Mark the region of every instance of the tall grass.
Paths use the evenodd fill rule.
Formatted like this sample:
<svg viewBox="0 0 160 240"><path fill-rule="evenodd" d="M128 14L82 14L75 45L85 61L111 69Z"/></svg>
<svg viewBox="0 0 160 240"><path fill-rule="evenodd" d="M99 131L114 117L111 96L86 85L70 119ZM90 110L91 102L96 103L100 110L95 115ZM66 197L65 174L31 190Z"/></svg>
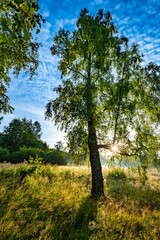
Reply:
<svg viewBox="0 0 160 240"><path fill-rule="evenodd" d="M123 177L113 177L114 173L108 170L104 170L105 197L95 200L90 198L91 184L91 178L90 169L79 167L60 167L42 166L40 170L30 171L31 165L18 165L16 166L9 166L1 168L0 175L0 239L3 240L15 239L20 240L41 239L52 240L84 240L90 239L105 240L124 239L122 240L139 239L158 240L160 236L160 186L158 182L160 179L160 173L157 171L150 175L148 184L145 187L140 185L136 175L129 174L125 171L125 178L122 172ZM28 172L27 176L21 183L19 180L21 170Z"/></svg>

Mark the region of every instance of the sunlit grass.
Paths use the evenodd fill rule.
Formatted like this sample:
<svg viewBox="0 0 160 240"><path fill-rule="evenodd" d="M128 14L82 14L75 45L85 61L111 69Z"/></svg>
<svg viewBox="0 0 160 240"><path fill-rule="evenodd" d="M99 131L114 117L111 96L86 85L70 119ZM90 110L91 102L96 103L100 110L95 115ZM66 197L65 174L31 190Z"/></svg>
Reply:
<svg viewBox="0 0 160 240"><path fill-rule="evenodd" d="M156 170L150 171L148 183L144 187L139 183L137 173L128 172L128 170L124 170L126 178L111 177L113 174L108 175L108 168L103 169L105 193L105 197L95 200L90 198L91 184L91 178L90 169L86 167L82 167L68 166L64 167L52 166L42 166L41 171L37 172L36 171L26 177L22 183L19 183L19 177L20 171L31 167L28 165L8 165L2 164L0 174L0 240L13 239L27 240L32 239L45 239L66 240L105 239L111 240L122 239L149 239L158 240L160 235L160 186L159 182L160 178L160 172Z"/></svg>

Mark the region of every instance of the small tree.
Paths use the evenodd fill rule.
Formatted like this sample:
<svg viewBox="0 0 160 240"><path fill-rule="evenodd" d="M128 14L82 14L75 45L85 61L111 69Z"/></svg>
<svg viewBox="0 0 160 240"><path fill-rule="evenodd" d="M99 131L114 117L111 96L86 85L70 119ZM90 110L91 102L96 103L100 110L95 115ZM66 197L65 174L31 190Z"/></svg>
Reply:
<svg viewBox="0 0 160 240"><path fill-rule="evenodd" d="M62 141L58 141L54 146L55 150L60 151L64 151L63 141L62 143Z"/></svg>
<svg viewBox="0 0 160 240"><path fill-rule="evenodd" d="M102 10L99 10L96 16L91 16L85 8L81 12L77 22L77 29L72 33L62 28L54 38L53 45L51 49L53 55L57 55L60 59L58 69L61 73L63 83L54 89L59 96L54 100L50 101L47 105L46 117L53 118L56 124L66 131L68 142L68 146L72 155L77 156L82 153L89 154L92 174L92 196L104 194L103 185L103 180L99 154L99 149L103 148L118 152L119 155L124 155L129 157L136 156L139 158L142 167L147 164L147 156L152 155L158 149L158 137L154 129L157 123L157 115L159 112L159 93L155 94L152 82L155 82L152 76L148 74L148 69L142 69L141 64L143 55L140 53L137 45L128 46L128 39L125 37L118 37L118 33L113 23L109 11L105 15Z"/></svg>

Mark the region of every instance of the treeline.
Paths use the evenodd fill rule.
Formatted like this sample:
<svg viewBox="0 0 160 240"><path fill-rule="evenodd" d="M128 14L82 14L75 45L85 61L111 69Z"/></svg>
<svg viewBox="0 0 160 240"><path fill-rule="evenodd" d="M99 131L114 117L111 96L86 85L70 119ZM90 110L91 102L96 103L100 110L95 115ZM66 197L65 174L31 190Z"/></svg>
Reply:
<svg viewBox="0 0 160 240"><path fill-rule="evenodd" d="M61 144L55 146L55 149L50 149L48 145L44 142L41 140L42 132L40 123L38 121L32 122L32 120L28 120L25 118L21 119L23 120L18 119L14 119L10 122L8 126L5 126L3 131L0 135L0 162L4 162L19 163L23 162L24 160L28 161L30 156L34 158L37 156L42 158L44 163L48 163L62 165L66 165L67 163L65 153L62 149L60 145Z"/></svg>

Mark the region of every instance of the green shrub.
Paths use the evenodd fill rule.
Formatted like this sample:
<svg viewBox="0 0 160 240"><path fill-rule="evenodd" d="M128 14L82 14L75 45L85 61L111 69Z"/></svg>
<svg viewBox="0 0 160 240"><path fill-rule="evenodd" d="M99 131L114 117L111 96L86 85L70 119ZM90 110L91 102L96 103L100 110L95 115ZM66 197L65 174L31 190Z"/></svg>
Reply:
<svg viewBox="0 0 160 240"><path fill-rule="evenodd" d="M36 155L39 158L43 159L43 162L52 164L63 165L67 165L67 162L63 152L57 150L53 150L48 152L43 151L42 149L29 147L28 149L25 145L24 147L20 148L20 150L12 153L12 163L19 163L24 162L25 159L28 163L31 156L34 159L36 159Z"/></svg>
<svg viewBox="0 0 160 240"><path fill-rule="evenodd" d="M27 171L28 169L27 165L25 164L21 165L19 165L16 170L16 176L18 176L19 178L19 176L22 170L23 171Z"/></svg>
<svg viewBox="0 0 160 240"><path fill-rule="evenodd" d="M123 169L121 168L116 168L112 169L112 170L108 172L107 176L107 180L126 180L127 178L127 177Z"/></svg>
<svg viewBox="0 0 160 240"><path fill-rule="evenodd" d="M51 151L46 154L45 161L47 163L53 164L54 166L54 164L61 165L67 165L67 162L63 152L57 150L53 150Z"/></svg>
<svg viewBox="0 0 160 240"><path fill-rule="evenodd" d="M24 162L24 160L29 161L29 158L30 156L34 158L35 160L36 156L36 155L41 158L44 158L45 156L45 152L43 150L36 148L31 148L24 147L20 148L20 150L12 153L12 163L17 163Z"/></svg>
<svg viewBox="0 0 160 240"><path fill-rule="evenodd" d="M4 148L0 147L0 162L5 162L3 161L9 162L11 157L10 154L9 150L6 148Z"/></svg>
<svg viewBox="0 0 160 240"><path fill-rule="evenodd" d="M40 172L41 171L42 163L43 159L36 154L36 157L34 158L30 156L29 159L29 163L32 164L32 170L30 171L34 170L32 171L37 170L37 172Z"/></svg>

